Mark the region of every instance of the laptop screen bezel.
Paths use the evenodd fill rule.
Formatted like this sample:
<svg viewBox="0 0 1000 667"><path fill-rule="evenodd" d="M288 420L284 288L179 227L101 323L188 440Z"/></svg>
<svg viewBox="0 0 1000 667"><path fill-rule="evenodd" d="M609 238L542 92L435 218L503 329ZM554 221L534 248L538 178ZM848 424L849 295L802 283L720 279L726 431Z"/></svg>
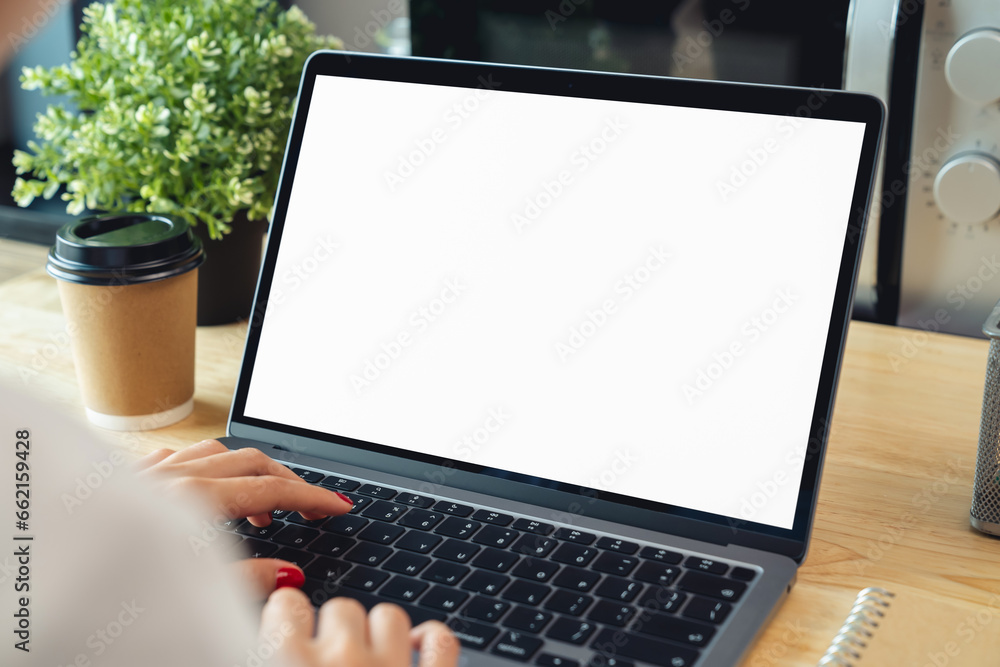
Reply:
<svg viewBox="0 0 1000 667"><path fill-rule="evenodd" d="M304 67L295 113L289 136L251 318L248 322L246 346L228 424L228 435L253 439L336 461L361 463L375 469L407 474L418 480L447 473L448 485L480 489L500 495L516 492L519 500L558 509L586 506L588 514L672 534L681 534L722 544L731 543L785 554L799 561L805 556L812 524L864 236L884 111L877 98L838 91L650 77L415 58L399 58L331 51L313 53ZM316 77L336 76L476 88L491 80L502 81L503 90L542 94L861 122L866 124L814 408L808 441L804 442L805 459L792 529L782 528L481 466L253 418L245 414L246 403L299 154Z"/></svg>

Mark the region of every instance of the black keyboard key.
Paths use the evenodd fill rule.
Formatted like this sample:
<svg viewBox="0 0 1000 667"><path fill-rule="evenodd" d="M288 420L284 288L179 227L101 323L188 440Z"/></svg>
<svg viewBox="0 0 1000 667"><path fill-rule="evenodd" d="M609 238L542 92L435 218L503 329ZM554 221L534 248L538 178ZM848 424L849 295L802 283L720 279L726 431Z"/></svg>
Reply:
<svg viewBox="0 0 1000 667"><path fill-rule="evenodd" d="M514 523L512 527L517 530L538 535L548 535L554 531L555 527L550 524L523 518L519 518Z"/></svg>
<svg viewBox="0 0 1000 667"><path fill-rule="evenodd" d="M611 552L604 552L593 563L592 568L597 571L620 576L627 576L635 567L638 562L637 558L630 556L626 556Z"/></svg>
<svg viewBox="0 0 1000 667"><path fill-rule="evenodd" d="M507 526L513 521L514 517L510 515L493 511L483 509L479 509L472 515L472 519L482 522L502 526Z"/></svg>
<svg viewBox="0 0 1000 667"><path fill-rule="evenodd" d="M466 617L489 622L497 622L511 606L509 603L503 602L493 599L481 596L475 596L469 602L462 611L462 615Z"/></svg>
<svg viewBox="0 0 1000 667"><path fill-rule="evenodd" d="M315 471L310 471L299 468L292 468L291 471L310 484L314 484L324 479L324 475Z"/></svg>
<svg viewBox="0 0 1000 667"><path fill-rule="evenodd" d="M724 574L729 570L729 565L715 560L699 558L692 556L687 559L684 563L685 567L713 574Z"/></svg>
<svg viewBox="0 0 1000 667"><path fill-rule="evenodd" d="M230 519L227 519L214 523L220 530L232 532L236 531L242 524L246 523L246 519L242 518L234 518ZM272 517L278 520L289 513L286 511L280 511L285 513L281 516L274 516ZM275 512L279 512L279 510L275 510Z"/></svg>
<svg viewBox="0 0 1000 667"><path fill-rule="evenodd" d="M390 544L400 537L407 530L403 527L382 522L377 521L372 523L361 531L358 535L359 539L383 545Z"/></svg>
<svg viewBox="0 0 1000 667"><path fill-rule="evenodd" d="M580 616L592 603L594 599L591 596L579 594L566 590L558 590L547 600L544 606L545 609L575 616Z"/></svg>
<svg viewBox="0 0 1000 667"><path fill-rule="evenodd" d="M359 488L357 489L357 493L376 498L386 500L393 498L398 492L394 489L378 485L370 484L364 484Z"/></svg>
<svg viewBox="0 0 1000 667"><path fill-rule="evenodd" d="M382 568L395 572L412 576L416 576L421 571L431 562L430 558L410 552L398 551L391 556L385 563Z"/></svg>
<svg viewBox="0 0 1000 667"><path fill-rule="evenodd" d="M695 596L687 606L684 611L684 616L717 624L722 623L728 615L732 608L729 603Z"/></svg>
<svg viewBox="0 0 1000 667"><path fill-rule="evenodd" d="M563 543L554 551L551 557L555 561L582 567L588 564L600 553L596 548L577 544Z"/></svg>
<svg viewBox="0 0 1000 667"><path fill-rule="evenodd" d="M371 497L359 495L355 493L350 493L344 492L344 495L352 501L352 506L348 513L353 514L357 514L374 501Z"/></svg>
<svg viewBox="0 0 1000 667"><path fill-rule="evenodd" d="M578 661L555 655L546 653L544 653L539 655L534 664L543 667L580 667L580 663Z"/></svg>
<svg viewBox="0 0 1000 667"><path fill-rule="evenodd" d="M483 525L478 522L454 516L450 516L442 523L438 527L435 532L447 536L462 539L468 539Z"/></svg>
<svg viewBox="0 0 1000 667"><path fill-rule="evenodd" d="M398 522L398 525L414 528L421 530L430 530L446 517L443 513L437 513L419 509L409 510Z"/></svg>
<svg viewBox="0 0 1000 667"><path fill-rule="evenodd" d="M443 538L418 531L409 531L395 543L395 547L421 553L428 553L441 542Z"/></svg>
<svg viewBox="0 0 1000 667"><path fill-rule="evenodd" d="M621 656L663 667L689 667L694 664L700 654L697 650L654 639L610 629L604 629L599 632L590 645L601 657L616 657Z"/></svg>
<svg viewBox="0 0 1000 667"><path fill-rule="evenodd" d="M286 561L294 564L301 568L303 568L315 559L316 555L303 550L285 546L279 549L272 557L278 559Z"/></svg>
<svg viewBox="0 0 1000 667"><path fill-rule="evenodd" d="M249 522L245 522L238 526L235 531L238 534L263 540L268 540L279 531L285 527L285 524L273 520L270 526L262 527L255 526Z"/></svg>
<svg viewBox="0 0 1000 667"><path fill-rule="evenodd" d="M631 602L639 593L644 586L640 583L613 576L607 576L594 591L594 595L622 602Z"/></svg>
<svg viewBox="0 0 1000 667"><path fill-rule="evenodd" d="M594 534L564 527L560 527L555 533L554 537L558 539L584 545L590 545L598 538Z"/></svg>
<svg viewBox="0 0 1000 667"><path fill-rule="evenodd" d="M322 556L318 556L312 563L303 568L305 575L311 578L322 581L328 580L332 581L337 579L348 571L353 566L341 560Z"/></svg>
<svg viewBox="0 0 1000 667"><path fill-rule="evenodd" d="M372 592L388 579L390 575L388 573L362 566L358 566L349 571L339 582L344 586L354 588L368 592Z"/></svg>
<svg viewBox="0 0 1000 667"><path fill-rule="evenodd" d="M248 551L250 558L269 558L279 549L279 545L253 538L247 538L242 544L243 548Z"/></svg>
<svg viewBox="0 0 1000 667"><path fill-rule="evenodd" d="M320 485L325 487L343 492L348 491L352 491L356 489L360 486L360 482L336 476L328 476L320 481Z"/></svg>
<svg viewBox="0 0 1000 667"><path fill-rule="evenodd" d="M700 647L705 646L715 633L715 628L710 625L694 621L682 619L674 615L655 612L650 612L643 616L642 622L636 624L635 631L639 633Z"/></svg>
<svg viewBox="0 0 1000 667"><path fill-rule="evenodd" d="M522 606L516 606L504 620L502 624L506 627L508 627L533 633L540 633L551 620L554 614Z"/></svg>
<svg viewBox="0 0 1000 667"><path fill-rule="evenodd" d="M386 583L380 591L380 595L394 599L409 602L416 600L430 585L418 580L400 576L394 576Z"/></svg>
<svg viewBox="0 0 1000 667"><path fill-rule="evenodd" d="M418 508L426 508L430 507L434 504L435 500L426 496L409 493L402 493L393 500L397 503Z"/></svg>
<svg viewBox="0 0 1000 667"><path fill-rule="evenodd" d="M271 512L272 519L277 520L283 520L287 518L292 512L289 510L284 510L276 509ZM232 521L238 521L237 519Z"/></svg>
<svg viewBox="0 0 1000 667"><path fill-rule="evenodd" d="M419 603L422 605L447 612L452 612L457 610L469 595L466 593L456 589L442 586L433 586L424 594Z"/></svg>
<svg viewBox="0 0 1000 667"><path fill-rule="evenodd" d="M499 526L493 525L487 525L476 533L472 540L477 543L501 549L508 547L520 536L519 532Z"/></svg>
<svg viewBox="0 0 1000 667"><path fill-rule="evenodd" d="M679 564L683 558L682 554L667 550L647 546L642 549L639 554L641 558L657 561L668 564Z"/></svg>
<svg viewBox="0 0 1000 667"><path fill-rule="evenodd" d="M688 571L682 576L677 585L682 590L706 596L731 602L735 602L741 597L747 586L745 583L697 571Z"/></svg>
<svg viewBox="0 0 1000 667"><path fill-rule="evenodd" d="M301 589L308 598L314 607L319 607L329 600L343 594L344 589L337 583L332 580L322 580L311 578L308 575Z"/></svg>
<svg viewBox="0 0 1000 667"><path fill-rule="evenodd" d="M646 591L639 599L638 605L645 609L657 611L672 612L676 611L687 598L687 595L679 592L658 587L650 587Z"/></svg>
<svg viewBox="0 0 1000 667"><path fill-rule="evenodd" d="M635 543L605 536L600 538L595 545L599 548L623 554L633 554L639 549L639 545Z"/></svg>
<svg viewBox="0 0 1000 667"><path fill-rule="evenodd" d="M469 590L491 596L499 593L511 580L509 577L499 574L475 569L467 579L461 585L463 589Z"/></svg>
<svg viewBox="0 0 1000 667"><path fill-rule="evenodd" d="M439 501L432 507L435 511L449 514L461 517L466 517L473 513L473 508L463 504L454 503L450 501Z"/></svg>
<svg viewBox="0 0 1000 667"><path fill-rule="evenodd" d="M452 586L460 582L462 578L468 574L470 570L468 567L458 564L442 560L433 562L424 572L422 578L427 580Z"/></svg>
<svg viewBox="0 0 1000 667"><path fill-rule="evenodd" d="M529 533L521 536L512 546L512 550L518 553L538 557L545 557L554 549L557 544L556 540Z"/></svg>
<svg viewBox="0 0 1000 667"><path fill-rule="evenodd" d="M592 608L587 617L590 620L609 625L620 627L624 627L635 613L635 608L628 605L624 605L609 601L601 600Z"/></svg>
<svg viewBox="0 0 1000 667"><path fill-rule="evenodd" d="M752 581L757 574L755 570L744 567L734 567L728 576L741 581Z"/></svg>
<svg viewBox="0 0 1000 667"><path fill-rule="evenodd" d="M525 580L516 580L505 589L501 597L505 599L524 604L539 605L549 592L550 588L542 584Z"/></svg>
<svg viewBox="0 0 1000 667"><path fill-rule="evenodd" d="M327 533L323 534L309 545L309 550L320 555L339 557L343 555L357 544L357 540L341 535Z"/></svg>
<svg viewBox="0 0 1000 667"><path fill-rule="evenodd" d="M393 522L405 513L407 509L405 506L395 503L382 500L378 500L371 504L361 512L361 516L387 522Z"/></svg>
<svg viewBox="0 0 1000 667"><path fill-rule="evenodd" d="M557 617L555 621L546 633L546 637L557 640L573 644L582 645L592 635L596 628L595 624L587 621L562 617Z"/></svg>
<svg viewBox="0 0 1000 667"><path fill-rule="evenodd" d="M587 667L636 667L634 662L617 657L608 657L597 655L587 663Z"/></svg>
<svg viewBox="0 0 1000 667"><path fill-rule="evenodd" d="M529 557L521 560L511 572L514 576L535 581L547 581L558 570L560 566L554 562Z"/></svg>
<svg viewBox="0 0 1000 667"><path fill-rule="evenodd" d="M353 535L370 522L366 519L352 515L340 515L342 516L333 517L329 519L321 526L322 530L328 531L342 535Z"/></svg>
<svg viewBox="0 0 1000 667"><path fill-rule="evenodd" d="M487 547L473 560L472 564L477 567L491 570L497 572L505 572L519 559L518 555L512 552Z"/></svg>
<svg viewBox="0 0 1000 667"><path fill-rule="evenodd" d="M297 512L292 512L286 516L285 520L291 523L316 528L322 526L328 519L328 517L323 517L318 519L308 520L304 518Z"/></svg>
<svg viewBox="0 0 1000 667"><path fill-rule="evenodd" d="M401 602L393 602L405 610L411 619L412 625L416 626L428 620L446 621L447 614L427 608L415 606ZM369 610L379 603L386 601L380 597L352 589L342 589L340 595L356 599L364 605L367 610Z"/></svg>
<svg viewBox="0 0 1000 667"><path fill-rule="evenodd" d="M320 531L314 528L309 528L304 526L288 525L284 529L272 536L272 541L284 545L299 548L304 548L314 540L320 536Z"/></svg>
<svg viewBox="0 0 1000 667"><path fill-rule="evenodd" d="M635 573L634 577L642 581L667 586L671 585L681 573L681 569L679 566L666 564L655 561L647 561L642 563Z"/></svg>
<svg viewBox="0 0 1000 667"><path fill-rule="evenodd" d="M576 591L589 591L600 578L600 574L593 571L569 566L564 568L551 582L556 586Z"/></svg>
<svg viewBox="0 0 1000 667"><path fill-rule="evenodd" d="M448 621L448 625L463 647L482 650L488 645L499 632L498 628L458 618L454 618Z"/></svg>
<svg viewBox="0 0 1000 667"><path fill-rule="evenodd" d="M446 539L434 552L435 556L452 561L462 563L466 563L480 550L479 546L461 540L451 539Z"/></svg>
<svg viewBox="0 0 1000 667"><path fill-rule="evenodd" d="M491 653L510 658L517 661L526 662L540 649L543 644L543 640L515 631L509 631L502 634L492 649Z"/></svg>
<svg viewBox="0 0 1000 667"><path fill-rule="evenodd" d="M391 548L373 543L360 543L346 554L346 559L352 562L374 567L378 565L391 555L393 551Z"/></svg>

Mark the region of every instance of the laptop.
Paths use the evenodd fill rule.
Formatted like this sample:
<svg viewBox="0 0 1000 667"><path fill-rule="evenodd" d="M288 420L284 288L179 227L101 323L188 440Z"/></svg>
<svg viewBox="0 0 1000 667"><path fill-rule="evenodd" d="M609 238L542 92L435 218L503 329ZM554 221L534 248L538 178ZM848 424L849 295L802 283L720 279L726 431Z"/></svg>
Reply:
<svg viewBox="0 0 1000 667"><path fill-rule="evenodd" d="M489 667L525 664L561 667L711 667L737 664L789 592L807 551L870 198L884 109L873 97L840 92L320 51L305 64L225 443L231 448L256 447L312 483L345 493L355 501L351 514L313 522L280 509L267 529L236 521L227 526L254 556L288 558L306 571L305 590L317 606L335 595L400 604L416 623L435 618L449 624L463 644L462 664Z"/></svg>

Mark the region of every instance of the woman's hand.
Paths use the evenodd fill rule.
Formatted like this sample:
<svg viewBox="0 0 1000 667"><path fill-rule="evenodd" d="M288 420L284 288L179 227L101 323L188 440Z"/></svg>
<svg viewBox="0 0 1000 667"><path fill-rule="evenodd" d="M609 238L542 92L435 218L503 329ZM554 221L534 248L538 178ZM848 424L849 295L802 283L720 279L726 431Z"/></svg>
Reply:
<svg viewBox="0 0 1000 667"><path fill-rule="evenodd" d="M161 449L139 460L136 465L140 475L162 485L166 492L202 498L210 504L215 521L246 517L254 525L263 527L271 524L271 512L276 509L297 511L307 520L348 513L352 505L347 497L333 491L305 482L286 467L253 448L230 450L216 440L206 440L180 451ZM263 596L274 590L278 569L295 566L285 561L273 559L246 559L237 565L241 577L246 580Z"/></svg>
<svg viewBox="0 0 1000 667"><path fill-rule="evenodd" d="M413 629L407 614L398 606L386 603L378 604L367 614L360 602L347 598L335 598L322 605L317 615L305 594L297 588L280 588L271 594L262 611L261 640L275 646L280 642L279 651L293 667L317 667L333 665L340 667L410 667L412 651L419 651L419 667L454 667L458 664L459 642L447 627L438 621L428 621Z"/></svg>

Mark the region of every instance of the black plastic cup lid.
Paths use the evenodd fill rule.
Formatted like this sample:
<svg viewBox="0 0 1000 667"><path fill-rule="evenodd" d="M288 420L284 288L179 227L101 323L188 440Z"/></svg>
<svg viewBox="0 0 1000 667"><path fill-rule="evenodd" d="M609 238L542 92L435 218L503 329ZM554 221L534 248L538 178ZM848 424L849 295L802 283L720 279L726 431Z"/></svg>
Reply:
<svg viewBox="0 0 1000 667"><path fill-rule="evenodd" d="M49 274L61 280L88 285L109 285L132 284L161 280L185 273L199 266L205 258L201 242L191 231L186 221L166 216L149 214L123 214L85 218L65 225L57 233L55 244L50 251L46 268Z"/></svg>

